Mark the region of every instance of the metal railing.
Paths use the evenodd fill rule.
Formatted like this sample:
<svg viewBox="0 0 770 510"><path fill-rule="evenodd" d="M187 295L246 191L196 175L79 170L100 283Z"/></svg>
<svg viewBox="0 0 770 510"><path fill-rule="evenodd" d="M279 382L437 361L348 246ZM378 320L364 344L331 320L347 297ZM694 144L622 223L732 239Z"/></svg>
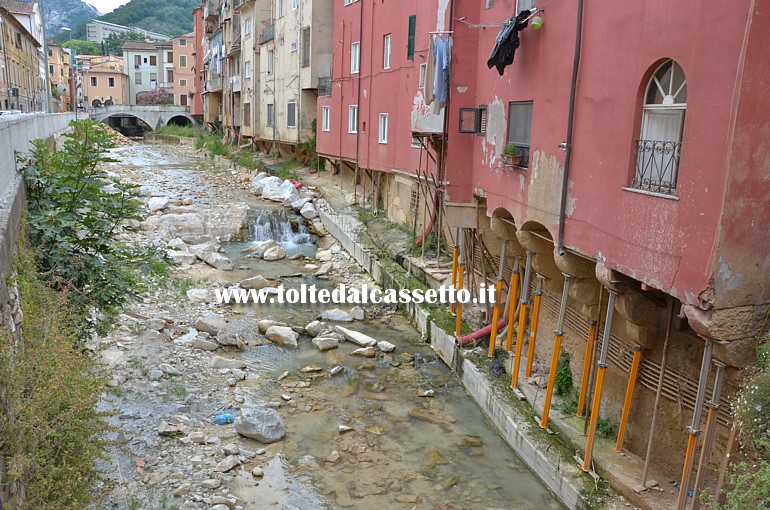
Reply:
<svg viewBox="0 0 770 510"><path fill-rule="evenodd" d="M650 140L636 140L636 172L630 187L640 190L669 195L675 195L677 182L678 170L681 152L681 142Z"/></svg>
<svg viewBox="0 0 770 510"><path fill-rule="evenodd" d="M508 146L509 145L514 145L517 150L517 155L521 157L518 163L509 165L512 167L527 168L529 167L530 147L529 145L520 144L509 142Z"/></svg>
<svg viewBox="0 0 770 510"><path fill-rule="evenodd" d="M331 77L318 77L318 96L331 96L332 92L331 83L332 85Z"/></svg>
<svg viewBox="0 0 770 510"><path fill-rule="evenodd" d="M274 39L275 33L275 26L276 25L272 24L266 27L265 27L260 36L259 40L259 44L263 44Z"/></svg>

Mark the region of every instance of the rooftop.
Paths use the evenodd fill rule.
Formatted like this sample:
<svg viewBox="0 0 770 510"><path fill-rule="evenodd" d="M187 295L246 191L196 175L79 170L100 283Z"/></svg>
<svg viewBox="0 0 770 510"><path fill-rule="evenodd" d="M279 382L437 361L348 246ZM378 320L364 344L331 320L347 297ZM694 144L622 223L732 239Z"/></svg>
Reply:
<svg viewBox="0 0 770 510"><path fill-rule="evenodd" d="M14 0L0 0L0 8L3 8L9 12L15 14L32 14L34 9L35 3L33 2L25 2Z"/></svg>
<svg viewBox="0 0 770 510"><path fill-rule="evenodd" d="M151 51L156 49L155 43L150 43L139 41L126 41L122 47L123 50L138 50Z"/></svg>

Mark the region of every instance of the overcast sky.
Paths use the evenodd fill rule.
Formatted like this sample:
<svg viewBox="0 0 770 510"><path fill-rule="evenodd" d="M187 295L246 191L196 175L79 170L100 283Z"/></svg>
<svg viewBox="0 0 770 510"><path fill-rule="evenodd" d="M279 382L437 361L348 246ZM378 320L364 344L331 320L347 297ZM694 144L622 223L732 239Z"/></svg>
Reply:
<svg viewBox="0 0 770 510"><path fill-rule="evenodd" d="M100 13L104 14L108 13L112 11L116 8L127 3L130 0L85 0L90 4L97 8Z"/></svg>

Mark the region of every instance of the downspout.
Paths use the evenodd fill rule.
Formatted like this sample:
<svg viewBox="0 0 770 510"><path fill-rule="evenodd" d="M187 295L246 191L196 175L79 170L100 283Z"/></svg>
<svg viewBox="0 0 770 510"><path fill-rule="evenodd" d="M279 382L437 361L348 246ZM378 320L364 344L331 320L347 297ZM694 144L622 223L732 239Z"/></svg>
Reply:
<svg viewBox="0 0 770 510"><path fill-rule="evenodd" d="M564 226L566 214L568 184L572 147L576 90L580 59L582 36L583 0L578 0L577 7L576 38L572 72L568 117L567 133L565 151L565 158L561 191L561 197L558 228L557 251L558 255L564 255Z"/></svg>
<svg viewBox="0 0 770 510"><path fill-rule="evenodd" d="M362 61L361 57L362 53L361 49L363 33L363 8L364 2L360 1L360 8L359 31L359 36L358 40L359 44L358 60L357 87L357 96L356 103L357 107L356 124L356 151L354 175L353 189L354 191L354 199L357 203L357 180L359 173L360 138L361 132L360 128L361 124L361 120L362 106L360 102L361 94L361 85ZM351 59L352 57L352 50L351 52Z"/></svg>

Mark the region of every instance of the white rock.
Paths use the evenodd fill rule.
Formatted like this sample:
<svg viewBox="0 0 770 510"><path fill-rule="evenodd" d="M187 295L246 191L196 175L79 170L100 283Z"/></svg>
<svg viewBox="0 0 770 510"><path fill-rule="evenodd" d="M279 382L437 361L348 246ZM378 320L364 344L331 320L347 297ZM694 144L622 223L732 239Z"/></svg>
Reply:
<svg viewBox="0 0 770 510"><path fill-rule="evenodd" d="M318 217L318 213L312 203L309 202L304 205L300 211L300 214L306 219L312 219Z"/></svg>
<svg viewBox="0 0 770 510"><path fill-rule="evenodd" d="M174 367L167 363L163 363L159 365L158 366L158 370L160 370L165 374L171 376L181 375L180 374Z"/></svg>
<svg viewBox="0 0 770 510"><path fill-rule="evenodd" d="M267 279L260 275L254 277L243 280L240 282L240 286L244 289L254 289L258 290L269 286L270 284Z"/></svg>
<svg viewBox="0 0 770 510"><path fill-rule="evenodd" d="M194 326L198 331L203 331L212 335L216 335L222 329L226 327L227 323L222 317L215 313L208 311L206 311L202 317L197 320Z"/></svg>
<svg viewBox="0 0 770 510"><path fill-rule="evenodd" d="M195 254L196 257L218 270L232 271L234 268L233 262L225 256L217 252L207 249L199 248L196 246L191 246L189 249L191 253Z"/></svg>
<svg viewBox="0 0 770 510"><path fill-rule="evenodd" d="M325 310L321 315L322 320L325 320L337 322L352 322L353 320L350 314L342 310L338 309L332 309L330 310Z"/></svg>
<svg viewBox="0 0 770 510"><path fill-rule="evenodd" d="M359 321L365 320L365 312L362 307L358 306L354 306L349 312L352 318Z"/></svg>
<svg viewBox="0 0 770 510"><path fill-rule="evenodd" d="M395 345L389 342L385 341L381 341L377 343L377 348L381 351L386 353L391 352L395 350Z"/></svg>
<svg viewBox="0 0 770 510"><path fill-rule="evenodd" d="M272 326L266 330L265 335L269 340L277 344L285 346L296 347L298 346L297 339L298 341L299 334L294 331L289 327L279 326Z"/></svg>
<svg viewBox="0 0 770 510"><path fill-rule="evenodd" d="M320 351L324 352L338 347L339 342L336 338L330 337L317 337L312 340L312 342Z"/></svg>
<svg viewBox="0 0 770 510"><path fill-rule="evenodd" d="M152 212L158 211L164 209L168 206L169 202L169 197L153 197L148 200L147 205L148 209Z"/></svg>
<svg viewBox="0 0 770 510"><path fill-rule="evenodd" d="M213 469L214 471L219 472L227 472L240 464L239 459L234 455L230 455L217 464Z"/></svg>
<svg viewBox="0 0 770 510"><path fill-rule="evenodd" d="M330 250L319 250L316 254L316 259L322 262L327 262L331 260L332 258L332 254Z"/></svg>
<svg viewBox="0 0 770 510"><path fill-rule="evenodd" d="M210 365L214 368L223 369L241 369L246 367L246 363L242 361L233 359L229 359L218 356L214 356L211 361Z"/></svg>
<svg viewBox="0 0 770 510"><path fill-rule="evenodd" d="M333 268L333 263L331 262L326 262L321 265L321 266L319 270L314 273L315 276L323 276L328 274Z"/></svg>
<svg viewBox="0 0 770 510"><path fill-rule="evenodd" d="M314 270L318 269L318 266L316 264L308 263L310 264L306 264L304 267L305 270Z"/></svg>
<svg viewBox="0 0 770 510"><path fill-rule="evenodd" d="M262 258L267 250L278 245L275 241L271 240L267 240L256 243L242 251L249 252L253 258Z"/></svg>
<svg viewBox="0 0 770 510"><path fill-rule="evenodd" d="M164 376L164 372L160 370L153 370L148 373L148 378L152 381L156 381L162 379Z"/></svg>
<svg viewBox="0 0 770 510"><path fill-rule="evenodd" d="M252 476L256 478L260 478L264 476L264 470L260 467L255 467L251 472Z"/></svg>
<svg viewBox="0 0 770 510"><path fill-rule="evenodd" d="M235 427L236 432L241 435L248 438L255 439L261 443L268 444L279 441L286 435L286 429L278 413L274 409L264 408L255 408L257 409L244 410L241 416L236 420Z"/></svg>
<svg viewBox="0 0 770 510"><path fill-rule="evenodd" d="M318 336L322 332L326 330L327 328L326 324L320 321L312 321L305 326L305 330L308 335L313 337Z"/></svg>
<svg viewBox="0 0 770 510"><path fill-rule="evenodd" d="M362 357L373 358L376 356L376 352L375 347L372 346L368 347L364 347L354 350L349 355Z"/></svg>
<svg viewBox="0 0 770 510"><path fill-rule="evenodd" d="M189 301L194 302L210 303L214 301L214 297L212 293L207 289L189 289L186 293Z"/></svg>
<svg viewBox="0 0 770 510"><path fill-rule="evenodd" d="M199 349L207 351L212 351L216 350L219 346L216 342L212 342L201 337L196 337L194 340L192 345L194 349Z"/></svg>
<svg viewBox="0 0 770 510"><path fill-rule="evenodd" d="M377 340L365 334L348 329L341 326L336 326L337 331L343 335L345 339L362 347L375 346L378 342Z"/></svg>
<svg viewBox="0 0 770 510"><path fill-rule="evenodd" d="M220 487L221 486L221 482L220 480L216 478L211 478L213 479L208 479L203 481L200 483L200 487L206 489L215 489Z"/></svg>
<svg viewBox="0 0 770 510"><path fill-rule="evenodd" d="M286 249L279 245L277 245L269 248L264 252L263 259L267 261L273 261L282 259L286 257Z"/></svg>

